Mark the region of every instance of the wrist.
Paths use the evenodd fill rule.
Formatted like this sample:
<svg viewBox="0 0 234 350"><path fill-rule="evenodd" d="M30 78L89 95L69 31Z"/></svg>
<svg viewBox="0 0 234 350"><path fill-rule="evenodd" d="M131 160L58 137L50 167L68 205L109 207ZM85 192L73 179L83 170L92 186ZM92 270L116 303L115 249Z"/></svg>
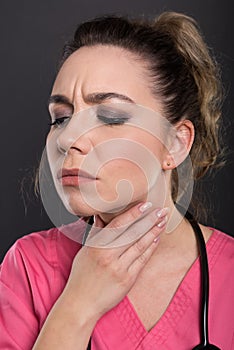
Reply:
<svg viewBox="0 0 234 350"><path fill-rule="evenodd" d="M83 296L78 295L78 293L73 293L70 289L65 289L61 295L58 302L60 307L64 310L65 314L70 318L71 322L74 322L80 329L82 328L87 329L87 327L91 329L95 327L96 322L98 321L101 316L96 312L94 307L92 306L90 302L85 300Z"/></svg>

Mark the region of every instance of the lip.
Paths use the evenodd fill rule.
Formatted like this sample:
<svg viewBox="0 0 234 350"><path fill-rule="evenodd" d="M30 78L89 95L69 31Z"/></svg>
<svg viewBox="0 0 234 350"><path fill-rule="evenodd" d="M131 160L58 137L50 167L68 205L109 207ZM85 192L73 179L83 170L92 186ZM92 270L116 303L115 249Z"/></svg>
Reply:
<svg viewBox="0 0 234 350"><path fill-rule="evenodd" d="M58 180L65 186L78 186L82 183L84 183L97 180L97 178L85 171L78 168L63 168L58 171L57 176Z"/></svg>

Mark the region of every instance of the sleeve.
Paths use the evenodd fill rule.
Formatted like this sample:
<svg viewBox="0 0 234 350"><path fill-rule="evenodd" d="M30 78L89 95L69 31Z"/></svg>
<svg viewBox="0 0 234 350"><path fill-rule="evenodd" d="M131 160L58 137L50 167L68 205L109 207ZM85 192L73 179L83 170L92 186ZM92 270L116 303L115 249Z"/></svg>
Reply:
<svg viewBox="0 0 234 350"><path fill-rule="evenodd" d="M29 277L27 273L27 268L25 264L24 257L20 249L20 245L17 241L7 253L0 268L0 349L15 350L31 350L39 332L39 324L34 310L32 294Z"/></svg>

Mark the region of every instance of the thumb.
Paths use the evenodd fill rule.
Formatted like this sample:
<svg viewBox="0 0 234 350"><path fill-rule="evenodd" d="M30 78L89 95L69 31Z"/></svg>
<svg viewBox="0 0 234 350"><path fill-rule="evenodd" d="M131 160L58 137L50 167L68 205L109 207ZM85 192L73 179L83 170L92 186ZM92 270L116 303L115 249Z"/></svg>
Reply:
<svg viewBox="0 0 234 350"><path fill-rule="evenodd" d="M100 246L100 240L102 236L103 235L98 235L102 230L104 228L105 224L102 220L98 215L95 215L94 218L94 222L89 233L85 243L86 245L96 247Z"/></svg>
<svg viewBox="0 0 234 350"><path fill-rule="evenodd" d="M96 227L102 228L106 225L105 224L102 219L101 219L99 215L95 215L94 218L94 222L93 226Z"/></svg>

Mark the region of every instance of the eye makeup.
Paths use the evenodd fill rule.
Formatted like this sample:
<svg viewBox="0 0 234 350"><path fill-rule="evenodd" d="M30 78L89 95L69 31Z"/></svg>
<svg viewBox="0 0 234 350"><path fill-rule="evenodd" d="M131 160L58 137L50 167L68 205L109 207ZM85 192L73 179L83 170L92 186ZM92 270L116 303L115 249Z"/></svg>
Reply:
<svg viewBox="0 0 234 350"><path fill-rule="evenodd" d="M49 126L56 126L54 127L60 126L70 119L72 115L72 111L69 107L67 108L63 106L56 106L53 108L49 108L49 112L51 116L51 121L49 122Z"/></svg>
<svg viewBox="0 0 234 350"><path fill-rule="evenodd" d="M70 120L70 116L62 116L64 117L55 118L55 119L54 121L49 123L49 126L60 126L66 122L64 121L68 121L69 118Z"/></svg>
<svg viewBox="0 0 234 350"><path fill-rule="evenodd" d="M125 111L108 106L108 107L103 105L99 105L96 110L96 114L95 112L96 117L102 124L107 125L122 125L127 122L129 121L132 116L128 113ZM57 108L51 111L51 117L52 121L48 123L50 126L61 127L67 124L71 118L72 116L70 111L65 109L59 109Z"/></svg>
<svg viewBox="0 0 234 350"><path fill-rule="evenodd" d="M97 116L96 114L97 119L103 123L103 124L112 125L121 125L127 122L131 117L129 114L124 111L119 110L108 107L103 106L99 106L97 109Z"/></svg>

